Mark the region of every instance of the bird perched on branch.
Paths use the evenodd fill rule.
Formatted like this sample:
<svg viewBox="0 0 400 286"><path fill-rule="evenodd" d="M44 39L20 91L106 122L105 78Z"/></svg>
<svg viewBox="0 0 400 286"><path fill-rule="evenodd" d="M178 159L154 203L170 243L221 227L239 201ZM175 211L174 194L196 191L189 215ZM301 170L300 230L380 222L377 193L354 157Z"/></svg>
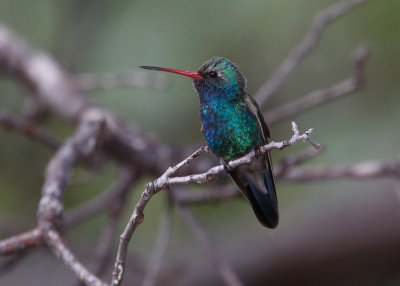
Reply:
<svg viewBox="0 0 400 286"><path fill-rule="evenodd" d="M254 160L251 165L243 165L231 170L227 163L231 160L245 155L252 149L256 149L268 143L270 138L270 132L257 103L245 90L246 86L246 79L239 70L238 66L225 58L215 57L203 64L197 72L150 66L140 66L145 69L163 71L187 76L193 79L193 84L198 93L200 101L200 112L203 132L210 148L215 155L223 160L227 171L242 193L249 201L260 223L268 228L276 228L279 219L277 199L272 166L268 151Z"/></svg>

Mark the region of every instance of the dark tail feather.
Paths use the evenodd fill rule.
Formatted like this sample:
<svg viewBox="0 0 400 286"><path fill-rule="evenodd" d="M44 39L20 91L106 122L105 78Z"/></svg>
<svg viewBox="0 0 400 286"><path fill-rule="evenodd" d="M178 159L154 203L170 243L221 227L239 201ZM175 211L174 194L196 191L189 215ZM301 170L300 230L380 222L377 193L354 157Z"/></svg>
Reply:
<svg viewBox="0 0 400 286"><path fill-rule="evenodd" d="M268 191L267 193L258 190L256 186L250 182L247 186L247 192L248 198L257 217L261 224L269 228L274 228L278 225L279 217L277 200L276 193L273 177L271 171L268 167L264 174L264 179L266 187Z"/></svg>

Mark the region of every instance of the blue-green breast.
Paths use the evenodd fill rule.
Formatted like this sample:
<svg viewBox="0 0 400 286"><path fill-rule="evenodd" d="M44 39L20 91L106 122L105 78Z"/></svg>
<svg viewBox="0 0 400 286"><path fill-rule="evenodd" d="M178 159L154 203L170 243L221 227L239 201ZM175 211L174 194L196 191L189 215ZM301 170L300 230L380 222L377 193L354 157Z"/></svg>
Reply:
<svg viewBox="0 0 400 286"><path fill-rule="evenodd" d="M216 98L206 103L201 104L200 110L203 127L203 131L209 146L214 154L226 160L236 158L244 155L252 148L263 145L262 135L255 117L250 111L243 100L236 100L232 101L226 100L226 96L221 98Z"/></svg>

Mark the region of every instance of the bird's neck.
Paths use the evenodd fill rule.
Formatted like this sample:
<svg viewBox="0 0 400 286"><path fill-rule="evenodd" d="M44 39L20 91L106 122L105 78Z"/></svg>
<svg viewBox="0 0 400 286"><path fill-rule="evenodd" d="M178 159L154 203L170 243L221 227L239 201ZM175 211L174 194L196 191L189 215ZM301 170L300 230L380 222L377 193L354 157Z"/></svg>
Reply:
<svg viewBox="0 0 400 286"><path fill-rule="evenodd" d="M238 88L229 88L217 89L212 87L206 86L201 87L196 87L199 96L200 104L203 105L224 105L235 104L245 99L245 95L244 91Z"/></svg>

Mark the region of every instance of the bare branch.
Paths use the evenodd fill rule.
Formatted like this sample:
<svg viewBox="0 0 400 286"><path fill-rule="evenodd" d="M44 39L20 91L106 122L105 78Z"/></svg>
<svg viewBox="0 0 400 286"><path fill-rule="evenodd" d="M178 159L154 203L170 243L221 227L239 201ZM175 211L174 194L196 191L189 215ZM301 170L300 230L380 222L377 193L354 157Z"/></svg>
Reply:
<svg viewBox="0 0 400 286"><path fill-rule="evenodd" d="M5 25L0 22L0 71L4 71L11 75L32 92L46 109L65 120L75 124L81 121L83 115L91 109L96 109L104 119L106 137L104 144L104 151L114 159L126 165L140 166L142 171L153 175L160 174L178 158L181 158L187 154L188 150L184 148L177 148L162 143L154 138L141 135L138 129L132 128L128 129L115 117L109 112L89 102L83 91L77 90L70 77L54 59L46 53L41 51L37 52L30 49L25 42L16 35Z"/></svg>
<svg viewBox="0 0 400 286"><path fill-rule="evenodd" d="M132 215L120 238L120 243L117 255L111 283L114 286L120 285L125 269L125 264L128 246L128 244L132 236L138 225L142 223L144 219L144 209L152 196L164 189L168 188L172 185L179 185L191 183L204 183L212 180L219 175L223 174L226 171L223 165L216 166L201 174L197 174L181 177L174 177L170 178L178 169L192 161L194 158L198 157L201 152L205 152L207 149L202 147L190 156L175 166L166 170L163 175L151 183L148 183L139 201L136 205ZM319 146L310 139L312 129L310 129L301 135L295 122L292 122L293 135L289 140L281 142L272 142L261 147L258 153L261 155L272 149L282 149L295 144L300 141L307 141L314 146L317 147ZM227 163L230 168L235 168L241 165L250 163L257 157L255 150L242 157Z"/></svg>
<svg viewBox="0 0 400 286"><path fill-rule="evenodd" d="M103 131L104 124L104 120L101 113L98 113L95 108L86 112L79 127L74 136L65 143L56 153L48 164L46 172L45 181L42 190L42 196L39 205L38 213L39 227L45 230L55 227L58 228L61 226L61 218L63 209L62 196L65 186L69 181L72 169L76 161L94 152L97 146L100 135Z"/></svg>
<svg viewBox="0 0 400 286"><path fill-rule="evenodd" d="M138 178L137 174L133 174L131 169L122 169L120 177L118 183L112 191L113 197L110 199L108 207L109 211L109 219L107 224L104 229L95 252L95 267L94 274L99 277L103 277L105 273L105 269L107 265L110 260L114 243L118 229L118 223L124 210L126 206L127 201L127 197L130 189L132 185Z"/></svg>
<svg viewBox="0 0 400 286"><path fill-rule="evenodd" d="M5 261L1 262L0 265L0 276L4 275L6 272L12 270L28 253L27 249L21 251L15 252L11 254L6 257Z"/></svg>
<svg viewBox="0 0 400 286"><path fill-rule="evenodd" d="M240 195L239 191L235 188L230 185L225 186L220 186L217 188L209 189L205 190L201 190L201 192L195 192L191 190L190 191L186 190L174 191L175 200L182 205L202 203L213 203L224 202L229 200Z"/></svg>
<svg viewBox="0 0 400 286"><path fill-rule="evenodd" d="M180 214L183 219L193 232L208 253L212 262L216 267L222 279L227 286L239 286L243 285L242 283L231 267L223 260L215 244L209 236L205 230L196 219L191 211L187 207L177 204L177 208Z"/></svg>
<svg viewBox="0 0 400 286"><path fill-rule="evenodd" d="M141 286L154 286L156 282L158 274L161 268L162 264L167 248L171 232L172 224L172 213L171 206L168 201L165 206L163 211L161 212L160 219L159 227L158 231L157 238L154 249L150 257L144 277Z"/></svg>
<svg viewBox="0 0 400 286"><path fill-rule="evenodd" d="M324 166L309 168L291 168L285 172L282 178L283 180L298 181L314 181L340 179L367 179L386 178L390 177L395 178L400 178L400 160L390 162L380 162L368 161L349 166L340 166L324 167Z"/></svg>
<svg viewBox="0 0 400 286"><path fill-rule="evenodd" d="M121 217L110 216L105 226L104 227L97 246L95 250L94 259L93 258L94 263L93 274L100 278L105 276L106 267L111 257L114 244L114 241L117 236L119 218Z"/></svg>
<svg viewBox="0 0 400 286"><path fill-rule="evenodd" d="M353 9L368 1L369 0L342 0L319 12L315 16L311 26L302 40L291 52L287 58L283 61L273 75L271 75L267 81L259 88L255 95L256 98L261 106L265 105L271 95L275 93L277 89L281 86L284 81L299 64L303 60L309 55L316 46L319 41L322 34L327 26L332 22Z"/></svg>
<svg viewBox="0 0 400 286"><path fill-rule="evenodd" d="M128 71L130 72L99 74L94 74L90 73L77 75L73 76L72 79L73 84L77 89L85 91L89 91L99 89L109 90L126 86L133 87L163 89L167 88L168 83L165 77L161 76L152 75L148 73L141 72L135 71Z"/></svg>
<svg viewBox="0 0 400 286"><path fill-rule="evenodd" d="M312 148L310 148L301 152L289 155L281 160L278 164L274 166L274 173L275 177L279 178L283 176L285 172L289 169L297 166L321 154L324 150L322 147L318 149Z"/></svg>
<svg viewBox="0 0 400 286"><path fill-rule="evenodd" d="M94 275L91 273L79 262L71 251L66 245L62 239L57 231L53 230L50 230L45 233L45 238L46 242L49 247L57 257L61 259L66 266L72 270L79 279L87 285L92 286L104 286L108 285L104 283Z"/></svg>
<svg viewBox="0 0 400 286"><path fill-rule="evenodd" d="M356 180L393 178L400 179L400 159L390 162L385 162L367 161L347 166L323 166L303 168L296 167L303 162L320 154L320 151L311 148L307 150L287 157L274 167L275 173L275 177L284 181L297 181L306 182L332 180L356 179ZM213 203L228 200L241 195L236 189L230 186L224 186L224 187L209 191L203 191L199 193L195 193L186 191L175 192L175 200L182 204Z"/></svg>
<svg viewBox="0 0 400 286"><path fill-rule="evenodd" d="M56 139L45 130L36 126L28 121L18 118L9 113L4 111L0 111L0 126L6 131L12 131L16 130L19 131L28 137L32 139L36 140L40 142L44 145L52 150L56 150L60 144L58 140Z"/></svg>
<svg viewBox="0 0 400 286"><path fill-rule="evenodd" d="M86 219L99 213L108 210L112 212L117 208L120 209L116 212L122 211L123 207L120 203L122 199L125 203L125 198L130 188L140 176L139 172L134 172L130 170L123 169L116 183L111 188L104 191L103 192L87 202L86 202L67 212L66 212L63 223L63 228L68 228L73 226L85 220Z"/></svg>
<svg viewBox="0 0 400 286"><path fill-rule="evenodd" d="M357 49L354 55L354 70L351 76L328 88L317 90L283 105L271 111L266 114L267 121L270 123L279 121L283 119L292 117L293 115L297 114L326 102L333 100L357 90L363 85L365 78L365 65L370 53L370 46L366 45Z"/></svg>
<svg viewBox="0 0 400 286"><path fill-rule="evenodd" d="M194 174L186 176L169 178L165 183L169 186L170 185L179 185L191 183L197 183L199 184L211 181L218 175L224 173L225 169L223 165L219 165L211 168L207 172L199 174ZM279 142L273 142L273 141L266 145L260 147L260 154L264 154L268 151L272 149L278 149L280 150L286 147L291 146L295 144L300 141L307 141L311 144L316 148L320 148L320 146L312 141L310 137L313 129L310 129L304 133L300 135L298 128L295 122L292 122L292 127L294 134L290 140ZM242 157L229 162L227 164L229 168L235 168L241 165L245 164L249 164L253 161L256 156L256 152L253 150L246 155Z"/></svg>
<svg viewBox="0 0 400 286"><path fill-rule="evenodd" d="M37 228L32 230L0 241L0 256L4 255L8 255L41 245L43 244L42 235L42 231Z"/></svg>
<svg viewBox="0 0 400 286"><path fill-rule="evenodd" d="M241 196L240 192L234 187L230 185L220 186L216 188L211 189L203 190L197 193L192 190L189 191L185 190L176 190L174 193L174 200L183 205L203 203L215 203L227 201L233 198ZM317 150L313 147L312 147L304 151L290 155L282 159L279 163L274 165L274 174L277 179L283 177L285 172L291 168L297 166L314 157L318 155L323 151L322 147Z"/></svg>
<svg viewBox="0 0 400 286"><path fill-rule="evenodd" d="M204 147L201 147L191 155L184 160L179 163L173 168L169 167L162 176L157 179L152 183L147 184L144 192L143 192L139 201L136 205L133 213L130 220L120 238L120 242L118 250L114 269L112 277L111 285L119 285L122 281L123 275L125 268L125 264L128 247L128 244L132 236L138 225L142 223L144 219L143 211L152 196L156 193L169 186L165 182L168 178L168 177L174 173L181 167L188 164L195 158L199 156L201 152L204 152L208 149Z"/></svg>

